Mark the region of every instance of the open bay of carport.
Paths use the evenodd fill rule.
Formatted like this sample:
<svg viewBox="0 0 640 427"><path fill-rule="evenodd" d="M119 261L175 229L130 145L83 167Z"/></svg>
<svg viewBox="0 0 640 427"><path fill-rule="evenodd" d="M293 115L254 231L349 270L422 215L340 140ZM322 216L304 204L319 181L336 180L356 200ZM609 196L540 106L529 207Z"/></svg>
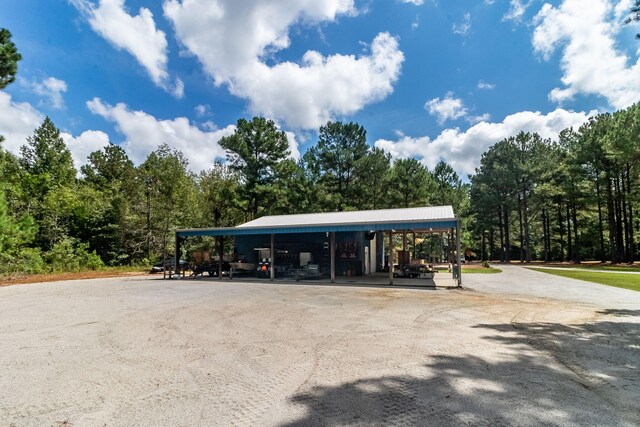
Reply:
<svg viewBox="0 0 640 427"><path fill-rule="evenodd" d="M541 280L522 277L513 267L498 275L465 275L465 289L400 288L351 284L329 286L311 282L298 283L134 278L101 279L15 286L0 288L0 413L6 425L305 425L564 425L640 425L639 342L640 312L621 299L577 301L530 294L525 289L495 290L499 276L505 284L515 280ZM565 279L547 276L544 283Z"/></svg>

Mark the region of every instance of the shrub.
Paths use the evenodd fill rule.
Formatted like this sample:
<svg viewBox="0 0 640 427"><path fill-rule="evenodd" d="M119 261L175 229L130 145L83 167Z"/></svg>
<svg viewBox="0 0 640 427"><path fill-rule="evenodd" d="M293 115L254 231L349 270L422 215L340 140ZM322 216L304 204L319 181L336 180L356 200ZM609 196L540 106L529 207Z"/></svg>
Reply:
<svg viewBox="0 0 640 427"><path fill-rule="evenodd" d="M104 267L104 264L95 251L88 252L88 243L78 243L76 239L70 237L66 237L55 244L51 250L46 255L46 260L50 268L54 272L65 272L63 271L73 272L88 268L94 270Z"/></svg>
<svg viewBox="0 0 640 427"><path fill-rule="evenodd" d="M0 254L0 275L11 276L18 274L35 274L43 272L45 269L45 263L38 248L21 248L11 253L7 252Z"/></svg>
<svg viewBox="0 0 640 427"><path fill-rule="evenodd" d="M91 252L84 252L85 261L84 266L85 267L92 270L98 270L103 268L104 264L101 258L97 254L95 250Z"/></svg>
<svg viewBox="0 0 640 427"><path fill-rule="evenodd" d="M74 247L74 239L67 237L54 244L53 248L45 254L45 258L52 272L74 271L78 271L80 267L79 263L75 256Z"/></svg>

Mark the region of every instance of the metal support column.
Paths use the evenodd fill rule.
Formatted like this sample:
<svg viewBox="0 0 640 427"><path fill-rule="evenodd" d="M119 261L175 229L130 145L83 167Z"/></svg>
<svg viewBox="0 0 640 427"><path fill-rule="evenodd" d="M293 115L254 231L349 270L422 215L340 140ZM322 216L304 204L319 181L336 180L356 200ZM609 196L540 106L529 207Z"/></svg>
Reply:
<svg viewBox="0 0 640 427"><path fill-rule="evenodd" d="M331 283L335 283L335 251L336 247L335 236L335 232L330 232L330 273Z"/></svg>
<svg viewBox="0 0 640 427"><path fill-rule="evenodd" d="M412 234L413 240L412 238L413 244L413 250L412 259L416 259L417 255L416 254L416 234L414 231Z"/></svg>
<svg viewBox="0 0 640 427"><path fill-rule="evenodd" d="M461 231L460 220L456 220L456 250L457 254L456 256L457 260L456 261L458 268L458 278L457 276L458 287L462 287L461 270L462 270L461 259L461 237L460 235Z"/></svg>
<svg viewBox="0 0 640 427"><path fill-rule="evenodd" d="M382 268L384 268L386 264L387 261L386 256L385 246L384 237L384 232L382 232L381 235L382 236L380 240L381 240L381 262Z"/></svg>
<svg viewBox="0 0 640 427"><path fill-rule="evenodd" d="M219 245L218 254L219 258L218 263L218 279L221 280L222 278L223 263L224 251L224 236L220 236L219 239Z"/></svg>
<svg viewBox="0 0 640 427"><path fill-rule="evenodd" d="M175 273L178 277L179 279L180 275L180 263L179 265L181 246L181 239L176 232L175 247ZM164 269L164 265L166 261L163 260L163 271ZM170 275L170 279L171 277L171 272Z"/></svg>
<svg viewBox="0 0 640 427"><path fill-rule="evenodd" d="M393 235L393 231L389 230L388 234L389 238L389 255L388 259L389 271L389 284L393 286L393 280L394 264L393 266L394 256Z"/></svg>
<svg viewBox="0 0 640 427"><path fill-rule="evenodd" d="M271 255L270 264L270 280L274 282L275 276L275 235L271 233L270 257Z"/></svg>

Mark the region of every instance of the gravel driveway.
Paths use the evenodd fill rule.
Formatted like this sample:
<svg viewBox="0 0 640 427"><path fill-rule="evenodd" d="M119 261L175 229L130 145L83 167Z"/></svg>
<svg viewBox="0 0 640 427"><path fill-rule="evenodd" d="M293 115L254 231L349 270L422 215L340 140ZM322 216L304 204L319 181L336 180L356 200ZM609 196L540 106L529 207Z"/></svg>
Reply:
<svg viewBox="0 0 640 427"><path fill-rule="evenodd" d="M105 279L0 287L0 425L74 425L78 426L149 425L193 426L228 425L332 426L337 425L619 425L640 425L640 306L632 293L510 267L498 275L465 275L465 290L401 289L192 280L169 281L147 278Z"/></svg>
<svg viewBox="0 0 640 427"><path fill-rule="evenodd" d="M503 274L468 274L463 277L464 285L482 292L507 295L524 295L590 304L611 309L640 309L640 292L562 277L528 269L515 265L505 265L501 264L495 266L503 270Z"/></svg>

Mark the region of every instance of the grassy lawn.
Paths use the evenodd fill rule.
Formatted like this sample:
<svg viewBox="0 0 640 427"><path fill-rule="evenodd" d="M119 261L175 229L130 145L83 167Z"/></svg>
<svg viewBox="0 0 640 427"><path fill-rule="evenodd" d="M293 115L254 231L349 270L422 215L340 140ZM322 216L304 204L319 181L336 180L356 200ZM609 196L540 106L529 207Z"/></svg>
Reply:
<svg viewBox="0 0 640 427"><path fill-rule="evenodd" d="M640 274L636 275L630 274L621 274L613 272L599 272L552 269L546 268L529 268L532 270L550 274L582 280L617 287L638 291L640 291Z"/></svg>
<svg viewBox="0 0 640 427"><path fill-rule="evenodd" d="M617 271L621 271L640 272L640 268L637 264L633 266L627 265L616 265L595 263L584 263L582 264L572 264L560 265L546 264L547 267L572 268L590 270L598 270Z"/></svg>
<svg viewBox="0 0 640 427"><path fill-rule="evenodd" d="M463 267L462 270L462 274L493 274L502 272L502 270L493 267L487 268L481 267L483 268L473 268Z"/></svg>

